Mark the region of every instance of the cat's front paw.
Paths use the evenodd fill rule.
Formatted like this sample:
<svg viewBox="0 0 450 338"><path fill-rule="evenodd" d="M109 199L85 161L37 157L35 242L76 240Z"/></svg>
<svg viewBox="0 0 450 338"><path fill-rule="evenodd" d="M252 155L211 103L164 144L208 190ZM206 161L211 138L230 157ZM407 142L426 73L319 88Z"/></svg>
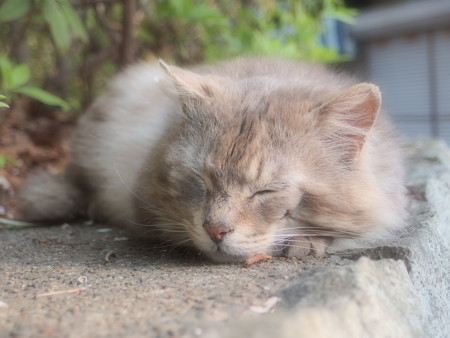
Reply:
<svg viewBox="0 0 450 338"><path fill-rule="evenodd" d="M313 255L317 257L324 257L326 254L326 250L330 245L332 243L332 239L329 237L311 237L297 236L290 239L287 245L284 250L284 255L287 257L304 257L309 255Z"/></svg>

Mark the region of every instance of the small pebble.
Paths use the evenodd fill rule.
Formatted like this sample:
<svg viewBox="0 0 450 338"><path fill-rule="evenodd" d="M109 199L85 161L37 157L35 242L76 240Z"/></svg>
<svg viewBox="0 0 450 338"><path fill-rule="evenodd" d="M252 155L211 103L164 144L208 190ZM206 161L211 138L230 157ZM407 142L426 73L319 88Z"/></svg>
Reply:
<svg viewBox="0 0 450 338"><path fill-rule="evenodd" d="M11 189L11 186L9 182L6 178L7 177L1 176L0 177L0 186L3 190L8 191Z"/></svg>
<svg viewBox="0 0 450 338"><path fill-rule="evenodd" d="M111 231L113 230L110 228L101 228L97 230L97 232L102 233L112 232Z"/></svg>
<svg viewBox="0 0 450 338"><path fill-rule="evenodd" d="M0 302L0 308L8 308L8 306L5 302L1 301Z"/></svg>
<svg viewBox="0 0 450 338"><path fill-rule="evenodd" d="M87 280L88 280L86 276L81 276L77 278L78 282L83 284L87 282Z"/></svg>
<svg viewBox="0 0 450 338"><path fill-rule="evenodd" d="M108 262L110 261L110 258L117 258L117 254L113 251L107 251L105 255L105 261Z"/></svg>

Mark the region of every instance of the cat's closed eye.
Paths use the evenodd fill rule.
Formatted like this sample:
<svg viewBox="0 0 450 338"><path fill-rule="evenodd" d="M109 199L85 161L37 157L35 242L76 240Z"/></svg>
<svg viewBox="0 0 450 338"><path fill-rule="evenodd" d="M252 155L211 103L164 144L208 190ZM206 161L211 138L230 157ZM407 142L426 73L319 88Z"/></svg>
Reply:
<svg viewBox="0 0 450 338"><path fill-rule="evenodd" d="M272 195L276 195L276 194L281 192L290 186L286 183L274 182L274 183L267 185L263 188L256 189L255 188L253 193L250 197L250 199L252 199L256 197L263 197L261 196L267 197Z"/></svg>
<svg viewBox="0 0 450 338"><path fill-rule="evenodd" d="M257 196L260 196L272 194L278 192L278 190L270 189L266 189L257 191L255 193L254 192L250 198L253 198Z"/></svg>

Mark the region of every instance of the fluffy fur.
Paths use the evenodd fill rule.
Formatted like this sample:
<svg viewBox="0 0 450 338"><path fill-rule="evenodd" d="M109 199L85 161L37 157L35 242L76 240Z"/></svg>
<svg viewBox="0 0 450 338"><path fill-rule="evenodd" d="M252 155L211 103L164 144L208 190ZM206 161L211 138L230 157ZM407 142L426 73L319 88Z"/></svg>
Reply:
<svg viewBox="0 0 450 338"><path fill-rule="evenodd" d="M357 84L353 79L332 73L321 67L275 59L244 58L218 64L187 70L163 64L141 64L131 67L115 79L106 94L99 98L82 117L72 142L72 158L62 178L39 175L31 178L22 194L22 213L29 220L64 219L82 214L94 219L126 226L131 224L146 228L148 235L178 245L194 247L216 261L240 261L260 253L276 255L301 256L357 246L359 238L371 242L384 239L403 225L405 201L401 147L392 126L380 110L381 96L377 87L368 83Z"/></svg>

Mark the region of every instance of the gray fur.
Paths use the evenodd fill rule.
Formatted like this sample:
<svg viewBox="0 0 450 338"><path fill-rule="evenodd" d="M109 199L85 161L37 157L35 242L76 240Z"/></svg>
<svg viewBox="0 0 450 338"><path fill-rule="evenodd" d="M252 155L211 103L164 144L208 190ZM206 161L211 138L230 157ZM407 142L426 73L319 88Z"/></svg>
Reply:
<svg viewBox="0 0 450 338"><path fill-rule="evenodd" d="M380 110L381 96L378 87L327 71L321 67L276 59L242 58L212 66L196 67L192 71L171 66L142 64L132 67L117 77L109 89L82 117L72 143L72 157L65 174L66 182L59 176L53 181L33 178L25 189L23 208L24 214L28 219L50 219L71 216L82 210L93 218L124 226L139 224L143 232L173 244L195 247L213 259L220 261L242 260L259 253L277 255L300 256L358 246L358 239L372 242L388 238L404 225L406 197L403 182L403 169L401 144L391 124ZM210 239L211 227L228 230L219 244Z"/></svg>

